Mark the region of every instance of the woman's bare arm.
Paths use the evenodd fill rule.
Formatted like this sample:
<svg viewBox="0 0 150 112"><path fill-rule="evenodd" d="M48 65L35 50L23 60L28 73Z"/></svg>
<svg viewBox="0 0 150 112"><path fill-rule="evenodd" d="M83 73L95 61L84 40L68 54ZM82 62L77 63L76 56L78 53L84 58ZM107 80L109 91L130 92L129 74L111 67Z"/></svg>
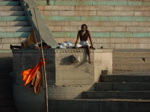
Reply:
<svg viewBox="0 0 150 112"><path fill-rule="evenodd" d="M91 44L91 48L92 48L96 49L93 47L93 42L92 41L90 32L88 30L89 35L89 39Z"/></svg>

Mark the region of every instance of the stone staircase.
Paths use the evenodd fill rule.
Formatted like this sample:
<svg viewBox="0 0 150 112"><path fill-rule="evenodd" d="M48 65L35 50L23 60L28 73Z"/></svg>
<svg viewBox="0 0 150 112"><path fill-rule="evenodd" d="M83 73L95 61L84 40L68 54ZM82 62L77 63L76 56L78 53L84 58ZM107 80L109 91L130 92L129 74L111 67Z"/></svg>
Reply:
<svg viewBox="0 0 150 112"><path fill-rule="evenodd" d="M66 41L72 41L74 44L77 34L77 32L80 28L81 24L86 23L89 27L89 29L93 38L94 47L99 48L103 45L103 48L127 49L149 49L150 47L149 43L150 43L150 8L150 1L148 0L70 0L72 1L66 0L50 0L50 5L46 5L46 0L35 0L39 7L47 24L55 37L55 40L59 43Z"/></svg>
<svg viewBox="0 0 150 112"><path fill-rule="evenodd" d="M141 72L139 73L146 72L150 72L150 50L148 49L138 50L140 49L127 49L129 50L117 49L119 50L114 50L113 55L113 72L114 74L118 74L122 73L120 74L127 73L125 74L129 73L130 74L136 72Z"/></svg>
<svg viewBox="0 0 150 112"><path fill-rule="evenodd" d="M51 112L149 112L150 110L149 105L150 107L150 76L148 75L141 74L139 75L103 75L101 78L100 82L95 83L94 87L95 89L91 91L87 91L82 93L82 99L59 100L49 100L49 107Z"/></svg>
<svg viewBox="0 0 150 112"><path fill-rule="evenodd" d="M29 23L28 19L21 4L19 0L0 0L0 72L0 112L16 112L16 110L13 98L13 80L11 76L9 75L12 70L12 54L10 48L10 44L17 45L21 45L21 42L29 35L31 31L31 27Z"/></svg>
<svg viewBox="0 0 150 112"><path fill-rule="evenodd" d="M24 10L21 5L19 0L14 0L16 1L10 0L0 0L0 44L0 49L8 49L10 48L10 44L18 45L18 44L20 45L23 40L29 35L31 31L31 27L28 21L28 19L26 15L25 14Z"/></svg>

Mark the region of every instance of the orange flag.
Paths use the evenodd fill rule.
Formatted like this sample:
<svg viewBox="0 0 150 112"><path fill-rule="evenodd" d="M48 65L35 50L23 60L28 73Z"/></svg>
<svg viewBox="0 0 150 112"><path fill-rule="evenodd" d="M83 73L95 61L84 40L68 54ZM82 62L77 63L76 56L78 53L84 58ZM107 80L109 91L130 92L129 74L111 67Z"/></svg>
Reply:
<svg viewBox="0 0 150 112"><path fill-rule="evenodd" d="M22 80L26 83L23 84L26 85L34 78L38 71L41 67L43 65L45 65L45 59L43 58L41 58L41 61L34 67L30 69L24 71L20 74L24 77L23 78Z"/></svg>

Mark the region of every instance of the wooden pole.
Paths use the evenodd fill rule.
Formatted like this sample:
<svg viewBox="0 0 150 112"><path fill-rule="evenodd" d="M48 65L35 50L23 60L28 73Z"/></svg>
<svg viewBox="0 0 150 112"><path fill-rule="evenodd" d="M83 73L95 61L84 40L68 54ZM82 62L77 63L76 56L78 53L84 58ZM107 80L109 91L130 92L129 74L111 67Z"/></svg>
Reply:
<svg viewBox="0 0 150 112"><path fill-rule="evenodd" d="M43 68L43 73L44 71L43 75L44 74L45 88L45 112L49 112L48 103L48 89L47 80L46 67L44 63ZM38 23L36 13L35 8L33 8L35 15L36 22L39 33L40 40L41 48L41 55L44 60L45 58L44 57L44 53L43 48L41 36Z"/></svg>

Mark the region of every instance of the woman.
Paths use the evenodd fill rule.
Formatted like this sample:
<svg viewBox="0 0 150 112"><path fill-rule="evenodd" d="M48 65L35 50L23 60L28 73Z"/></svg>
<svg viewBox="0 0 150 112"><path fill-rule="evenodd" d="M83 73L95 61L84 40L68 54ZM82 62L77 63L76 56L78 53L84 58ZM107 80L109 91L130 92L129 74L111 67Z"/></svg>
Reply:
<svg viewBox="0 0 150 112"><path fill-rule="evenodd" d="M87 50L88 60L89 58L88 62L91 63L90 56L90 48L96 49L93 47L93 45L90 33L88 30L88 28L86 24L82 24L84 25L81 25L81 30L78 31L77 38L75 43L75 47L78 48L86 48ZM77 44L79 39L80 39L80 44ZM90 43L88 41L89 39Z"/></svg>

